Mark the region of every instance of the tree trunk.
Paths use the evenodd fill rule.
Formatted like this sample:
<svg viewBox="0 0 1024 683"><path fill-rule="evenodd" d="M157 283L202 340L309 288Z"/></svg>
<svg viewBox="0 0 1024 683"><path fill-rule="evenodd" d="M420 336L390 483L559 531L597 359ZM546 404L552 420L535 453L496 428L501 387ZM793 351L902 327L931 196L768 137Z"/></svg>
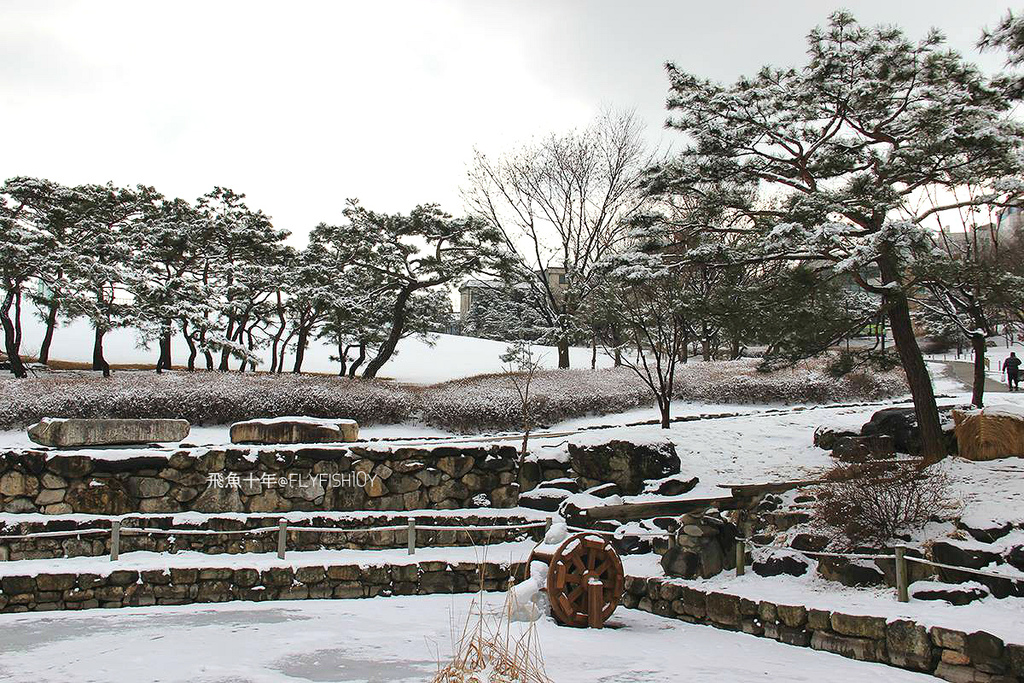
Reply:
<svg viewBox="0 0 1024 683"><path fill-rule="evenodd" d="M354 360L349 368L348 374L349 378L354 378L357 370L365 360L366 356L366 343L359 343L359 354L355 360Z"/></svg>
<svg viewBox="0 0 1024 683"><path fill-rule="evenodd" d="M985 367L986 337L978 335L971 336L971 342L974 353L974 368L972 395L972 404L978 408L984 407L983 403L986 378Z"/></svg>
<svg viewBox="0 0 1024 683"><path fill-rule="evenodd" d="M670 429L670 400L667 398L658 397L658 402L661 422L660 425L662 429Z"/></svg>
<svg viewBox="0 0 1024 683"><path fill-rule="evenodd" d="M159 341L159 356L156 367L156 372L161 374L164 369L171 370L171 340L172 332L171 321L168 319L161 322L161 331Z"/></svg>
<svg viewBox="0 0 1024 683"><path fill-rule="evenodd" d="M703 360L708 363L711 359L711 348L710 339L706 336L701 340L702 354Z"/></svg>
<svg viewBox="0 0 1024 683"><path fill-rule="evenodd" d="M22 315L22 291L19 286L16 293L14 305L15 312L13 321L15 326L15 345L20 349L22 343L23 337L22 323L21 319Z"/></svg>
<svg viewBox="0 0 1024 683"><path fill-rule="evenodd" d="M230 346L226 346L221 352L220 362L218 368L219 371L229 371ZM226 329L225 336L226 340L232 340L234 329L234 319L232 315L228 321L228 325Z"/></svg>
<svg viewBox="0 0 1024 683"><path fill-rule="evenodd" d="M919 346L915 337L907 297L898 289L886 295L885 300L890 326L912 396L921 438L921 454L926 465L936 462L947 455L932 383ZM883 284L898 284L897 269L891 258L881 257L879 263Z"/></svg>
<svg viewBox="0 0 1024 683"><path fill-rule="evenodd" d="M301 327L298 333L298 338L296 344L296 355L292 372L296 374L301 373L301 367L303 362L305 349L308 342L308 329Z"/></svg>
<svg viewBox="0 0 1024 683"><path fill-rule="evenodd" d="M596 369L597 355L597 343L596 336L592 336L592 341L591 370Z"/></svg>
<svg viewBox="0 0 1024 683"><path fill-rule="evenodd" d="M347 369L346 354L347 351L343 341L340 336L337 343L339 366L339 377L344 377Z"/></svg>
<svg viewBox="0 0 1024 683"><path fill-rule="evenodd" d="M102 371L104 377L110 377L110 367L103 355L103 339L106 331L98 325L95 329L94 346L92 364L92 369Z"/></svg>
<svg viewBox="0 0 1024 683"><path fill-rule="evenodd" d="M20 356L20 349L17 340L15 327L10 317L10 310L14 302L15 294L13 290L9 290L5 296L0 311L0 324L3 328L6 354L11 367L12 374L19 379L27 376L27 371Z"/></svg>
<svg viewBox="0 0 1024 683"><path fill-rule="evenodd" d="M58 310L59 308L58 303L55 301L50 304L47 312L45 333L40 347L39 356L39 362L43 364L48 363L50 349L55 329Z"/></svg>
<svg viewBox="0 0 1024 683"><path fill-rule="evenodd" d="M557 345L558 351L558 367L561 369L570 369L569 342L568 337L564 337L559 340Z"/></svg>
<svg viewBox="0 0 1024 683"><path fill-rule="evenodd" d="M392 326L388 337L380 347L376 355L368 364L362 376L368 379L375 378L377 373L392 356L403 333L407 314L406 305L414 290L408 286L399 291L392 313Z"/></svg>
<svg viewBox="0 0 1024 683"><path fill-rule="evenodd" d="M196 345L191 335L188 325L187 319L182 318L181 322L183 335L189 350L189 356L187 362L187 369L191 372L195 371L195 363L198 353Z"/></svg>

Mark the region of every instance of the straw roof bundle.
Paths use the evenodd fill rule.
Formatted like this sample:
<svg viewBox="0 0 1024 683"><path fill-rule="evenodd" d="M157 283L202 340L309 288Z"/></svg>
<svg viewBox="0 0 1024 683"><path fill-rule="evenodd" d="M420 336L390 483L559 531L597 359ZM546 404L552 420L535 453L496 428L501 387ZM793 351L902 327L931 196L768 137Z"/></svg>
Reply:
<svg viewBox="0 0 1024 683"><path fill-rule="evenodd" d="M954 409L953 414L959 455L969 460L982 461L1010 457L1024 457L1024 410L1016 406L994 406L978 410L960 411Z"/></svg>

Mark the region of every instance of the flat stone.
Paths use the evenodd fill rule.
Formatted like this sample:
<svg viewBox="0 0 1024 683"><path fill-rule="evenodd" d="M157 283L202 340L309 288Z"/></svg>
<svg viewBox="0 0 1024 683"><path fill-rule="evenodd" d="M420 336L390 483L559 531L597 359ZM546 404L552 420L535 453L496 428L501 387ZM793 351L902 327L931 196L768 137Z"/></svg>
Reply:
<svg viewBox="0 0 1024 683"><path fill-rule="evenodd" d="M299 416L264 419L258 419L236 422L230 426L231 443L282 444L353 442L359 439L359 427L357 421L344 419L325 419Z"/></svg>
<svg viewBox="0 0 1024 683"><path fill-rule="evenodd" d="M932 645L927 631L924 627L908 620L896 620L887 624L886 629L886 644L890 663L905 668L928 672L932 671L934 664L932 652Z"/></svg>
<svg viewBox="0 0 1024 683"><path fill-rule="evenodd" d="M886 638L886 619L879 617L848 615L834 611L831 617L832 630L844 635L880 640Z"/></svg>
<svg viewBox="0 0 1024 683"><path fill-rule="evenodd" d="M0 477L0 495L11 497L26 496L34 496L39 490L39 482L34 476L18 471L10 471Z"/></svg>
<svg viewBox="0 0 1024 683"><path fill-rule="evenodd" d="M180 441L188 435L190 428L188 421L176 419L97 419L75 418L45 418L28 428L28 436L33 442L43 445L60 448L82 446L143 444Z"/></svg>

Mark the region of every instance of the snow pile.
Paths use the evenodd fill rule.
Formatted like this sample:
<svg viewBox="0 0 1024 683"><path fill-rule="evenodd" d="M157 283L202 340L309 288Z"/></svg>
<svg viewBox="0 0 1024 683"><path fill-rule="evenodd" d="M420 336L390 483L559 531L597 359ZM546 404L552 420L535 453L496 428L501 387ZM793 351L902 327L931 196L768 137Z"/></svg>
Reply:
<svg viewBox="0 0 1024 683"><path fill-rule="evenodd" d="M510 589L510 617L511 621L534 622L550 614L550 604L545 590L549 566L541 561L534 560L530 563L529 572L529 578Z"/></svg>

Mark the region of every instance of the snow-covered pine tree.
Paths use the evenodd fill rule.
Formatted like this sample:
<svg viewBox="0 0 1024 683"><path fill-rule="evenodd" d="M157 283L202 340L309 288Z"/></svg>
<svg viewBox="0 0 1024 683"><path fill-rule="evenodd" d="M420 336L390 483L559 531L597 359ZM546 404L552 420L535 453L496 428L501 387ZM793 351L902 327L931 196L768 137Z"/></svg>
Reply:
<svg viewBox="0 0 1024 683"><path fill-rule="evenodd" d="M399 340L407 335L409 326L439 312L440 297L426 292L446 287L451 283L474 273L487 271L507 257L499 233L481 221L469 218L454 218L434 205L419 205L407 215L375 213L351 200L344 212L347 222L336 228L337 241L346 246L354 268L366 273L366 281L372 284L367 292L389 301L388 332L363 372L363 377L373 378L394 353Z"/></svg>
<svg viewBox="0 0 1024 683"><path fill-rule="evenodd" d="M936 30L915 44L895 27L864 28L847 12L836 12L825 26L809 33L809 62L796 69L767 68L725 87L668 65L670 126L686 134L691 142L655 181L655 190L685 194L710 183L723 191L713 200L750 218L746 225L706 226L710 229L744 230L764 236L763 247L750 259L815 262L834 271L848 274L862 289L881 297L914 400L922 441L922 454L932 461L945 453L932 384L915 336L910 313L908 281L911 256L929 242L921 224L932 211L915 212L916 199L926 190L937 193L976 180L1018 174L1024 129L1008 115L1010 104L1004 90L946 45ZM748 199L770 193L773 202Z"/></svg>
<svg viewBox="0 0 1024 683"><path fill-rule="evenodd" d="M77 241L67 267L68 292L65 300L69 317L86 317L94 330L94 339L92 367L109 377L110 367L104 356L103 343L105 334L114 328L134 324L135 308L130 294L142 270L133 247L133 235L143 229L141 225L161 197L152 187L121 188L108 183L104 185L86 185L75 188L83 197L81 223Z"/></svg>

